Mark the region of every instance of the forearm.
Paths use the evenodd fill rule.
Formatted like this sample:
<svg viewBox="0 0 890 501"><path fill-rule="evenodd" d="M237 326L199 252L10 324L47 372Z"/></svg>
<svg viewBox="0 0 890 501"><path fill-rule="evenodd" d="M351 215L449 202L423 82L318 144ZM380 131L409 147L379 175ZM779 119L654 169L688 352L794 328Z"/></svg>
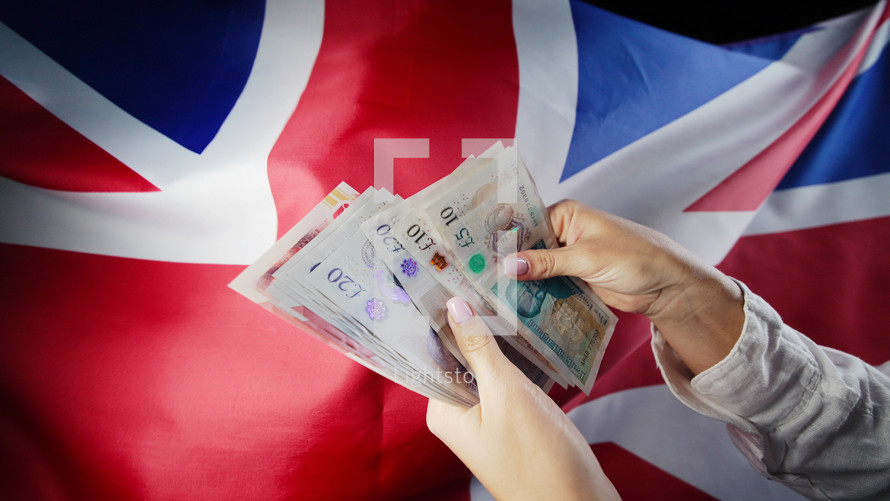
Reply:
<svg viewBox="0 0 890 501"><path fill-rule="evenodd" d="M658 331L654 333L653 346L657 360L672 391L685 403L697 411L729 423L733 441L761 474L778 480L806 495L815 498L837 498L887 495L890 484L890 423L886 409L890 408L890 379L856 357L821 347L783 323L779 315L760 298L745 289L745 326L742 335L727 357L692 379Z"/></svg>

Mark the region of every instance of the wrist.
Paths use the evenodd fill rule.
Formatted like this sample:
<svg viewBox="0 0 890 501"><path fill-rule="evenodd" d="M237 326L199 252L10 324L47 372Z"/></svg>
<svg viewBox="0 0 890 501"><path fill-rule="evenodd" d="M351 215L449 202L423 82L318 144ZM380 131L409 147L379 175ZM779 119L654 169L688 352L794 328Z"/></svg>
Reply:
<svg viewBox="0 0 890 501"><path fill-rule="evenodd" d="M696 375L724 359L731 351L741 334L745 319L743 294L741 289L733 280L711 267L702 266L689 273L687 279L672 287L665 288L647 313L648 317L688 368Z"/></svg>

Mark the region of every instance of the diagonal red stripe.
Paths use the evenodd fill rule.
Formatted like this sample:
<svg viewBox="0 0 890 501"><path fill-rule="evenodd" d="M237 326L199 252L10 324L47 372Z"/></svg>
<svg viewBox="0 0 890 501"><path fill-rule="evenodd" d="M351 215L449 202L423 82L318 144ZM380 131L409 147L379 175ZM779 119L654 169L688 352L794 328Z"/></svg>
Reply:
<svg viewBox="0 0 890 501"><path fill-rule="evenodd" d="M136 192L159 191L155 186L94 143L53 115L6 79L0 77L0 170L0 175L25 184L55 190L86 192Z"/></svg>
<svg viewBox="0 0 890 501"><path fill-rule="evenodd" d="M859 66L868 48L867 42L834 84L802 118L768 147L687 208L686 211L752 211L757 209L775 188L806 147L833 110L858 71Z"/></svg>

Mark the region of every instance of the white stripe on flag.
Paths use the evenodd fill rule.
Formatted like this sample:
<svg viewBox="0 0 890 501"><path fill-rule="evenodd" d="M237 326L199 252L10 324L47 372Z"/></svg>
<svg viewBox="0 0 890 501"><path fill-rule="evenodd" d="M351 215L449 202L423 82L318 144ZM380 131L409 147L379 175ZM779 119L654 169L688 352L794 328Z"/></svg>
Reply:
<svg viewBox="0 0 890 501"><path fill-rule="evenodd" d="M519 64L520 89L516 123L516 143L527 166L536 174L535 178L545 202L553 203L559 200L552 198L552 188L543 189L542 182L549 186L558 181L567 157L575 121L578 90L578 51L572 13L566 0L514 0L513 5L513 25Z"/></svg>
<svg viewBox="0 0 890 501"><path fill-rule="evenodd" d="M890 216L890 196L886 196L890 191L890 173L876 175L831 183L819 184L778 191L771 194L743 234L747 236L790 231L827 225Z"/></svg>
<svg viewBox="0 0 890 501"><path fill-rule="evenodd" d="M869 70L876 62L883 51L887 46L890 41L890 18L887 18L876 31L870 45L859 69L857 76L862 74Z"/></svg>
<svg viewBox="0 0 890 501"><path fill-rule="evenodd" d="M546 201L551 202L564 198L574 198L665 232L710 262L719 263L741 234L752 215L717 216L736 224L714 235L702 231L702 214L683 211L689 206L770 145L811 109L851 63L874 28L881 11L875 8L846 16L825 24L825 28L805 34L783 58L708 103L609 156L563 182L558 182L562 165L553 163L564 156L573 128L565 124L568 115L566 97L556 94L566 90L555 83L563 74L566 80L577 80L577 62L544 57L531 51L519 50L521 83L539 84L531 90L525 89L520 98L520 116L536 116L532 119L517 121L517 141ZM558 43L567 51L574 38L564 34L575 32L565 26ZM515 19L517 43L526 35L521 19ZM549 100L555 103L551 112L543 104ZM533 15L537 13L518 10L515 15ZM539 152L554 148L550 156L529 151ZM522 110L523 106L534 107L533 111ZM540 76L522 79L523 74Z"/></svg>
<svg viewBox="0 0 890 501"><path fill-rule="evenodd" d="M0 60L0 73L45 108L159 188L161 192L133 193L86 193L45 190L3 179L0 183L0 224L4 228L0 241L117 256L184 262L243 264L251 262L276 240L277 216L268 179L267 158L305 88L322 40L324 2L289 2L282 0L267 2L264 23L255 62L245 88L218 133L201 155L193 153L127 114L6 27L0 24L0 46L5 47Z"/></svg>

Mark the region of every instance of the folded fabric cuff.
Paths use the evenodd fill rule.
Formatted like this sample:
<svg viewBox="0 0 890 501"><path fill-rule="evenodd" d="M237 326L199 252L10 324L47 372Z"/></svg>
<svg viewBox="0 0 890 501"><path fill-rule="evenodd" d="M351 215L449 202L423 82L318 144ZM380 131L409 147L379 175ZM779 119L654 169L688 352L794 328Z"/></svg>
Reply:
<svg viewBox="0 0 890 501"><path fill-rule="evenodd" d="M729 354L720 362L696 376L692 374L654 325L651 326L653 353L667 385L679 400L697 412L734 425L747 432L755 432L754 424L741 416L740 409L725 405L726 397L731 398L733 402L744 402L751 390L756 391L750 385L751 358L761 351L768 331L764 324L778 322L781 326L781 320L777 313L761 299L752 293L743 283L736 281L743 292L745 319L741 335Z"/></svg>

